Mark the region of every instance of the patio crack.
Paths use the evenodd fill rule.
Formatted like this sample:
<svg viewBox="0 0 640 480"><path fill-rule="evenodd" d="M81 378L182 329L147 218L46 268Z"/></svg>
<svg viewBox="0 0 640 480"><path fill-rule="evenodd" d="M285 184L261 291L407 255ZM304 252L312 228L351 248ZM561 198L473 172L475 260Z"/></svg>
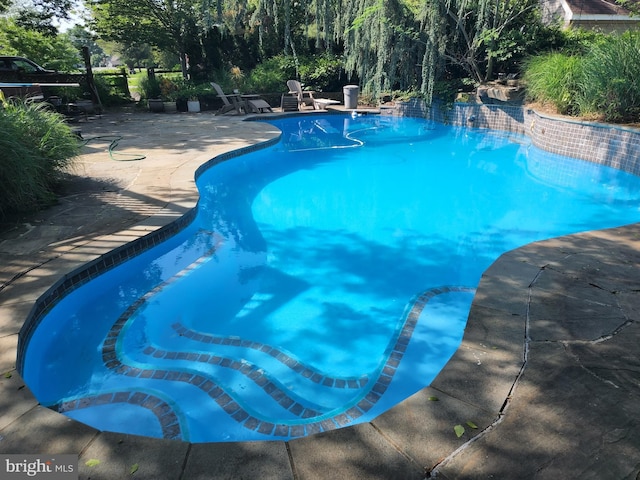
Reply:
<svg viewBox="0 0 640 480"><path fill-rule="evenodd" d="M484 437L501 423L504 417L522 377L528 365L530 345L532 341L530 335L530 315L533 286L547 266L545 265L540 268L527 287L527 300L526 307L523 358L522 364L502 404L494 421L476 435L461 445L449 455L430 468L425 466L425 478L436 478L441 468L442 468L478 440Z"/></svg>

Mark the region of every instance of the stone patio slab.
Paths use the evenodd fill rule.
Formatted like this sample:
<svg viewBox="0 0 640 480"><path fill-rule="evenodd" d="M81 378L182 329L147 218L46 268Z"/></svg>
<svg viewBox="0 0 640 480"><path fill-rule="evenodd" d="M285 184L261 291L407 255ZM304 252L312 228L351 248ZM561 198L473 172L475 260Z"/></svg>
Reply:
<svg viewBox="0 0 640 480"><path fill-rule="evenodd" d="M457 449L488 427L498 418L495 412L489 412L459 400L443 392L431 387L423 389L372 421L372 425L401 449L403 453L413 459L428 471ZM457 425L461 425L466 430L460 438L453 429ZM469 426L467 422L471 422L476 428Z"/></svg>
<svg viewBox="0 0 640 480"><path fill-rule="evenodd" d="M98 433L94 429L55 412L42 406L36 406L25 413L9 424L0 431L0 453L31 454L67 454L80 453Z"/></svg>
<svg viewBox="0 0 640 480"><path fill-rule="evenodd" d="M487 478L519 478L624 479L637 473L640 466L639 450L640 446L640 406L635 398L629 397L621 402L618 395L609 396L606 392L615 392L615 388L597 378L575 361L561 343L532 343L531 358L501 423L438 469L438 478L472 479Z"/></svg>
<svg viewBox="0 0 640 480"><path fill-rule="evenodd" d="M193 480L207 480L211 479L234 480L242 478L268 480L294 480L294 476L289 458L287 445L283 442L270 442L213 443L195 444L191 446L184 470L184 477Z"/></svg>
<svg viewBox="0 0 640 480"><path fill-rule="evenodd" d="M424 468L403 455L398 447L391 443L370 424L361 424L349 428L325 432L309 437L294 440L289 443L295 478L302 480L322 478L328 480L373 480L418 479L424 476Z"/></svg>
<svg viewBox="0 0 640 480"><path fill-rule="evenodd" d="M87 448L83 450L78 462L79 480L108 480L132 478L152 479L175 478L180 478L185 458L189 447L186 443L167 440L154 439L132 435L104 432L97 436Z"/></svg>

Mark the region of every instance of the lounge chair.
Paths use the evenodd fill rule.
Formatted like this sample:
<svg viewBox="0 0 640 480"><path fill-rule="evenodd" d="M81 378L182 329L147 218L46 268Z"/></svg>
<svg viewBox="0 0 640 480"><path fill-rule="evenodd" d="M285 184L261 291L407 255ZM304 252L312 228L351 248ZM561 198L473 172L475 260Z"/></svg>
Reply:
<svg viewBox="0 0 640 480"><path fill-rule="evenodd" d="M239 95L233 94L228 95L224 93L220 85L214 82L211 82L212 87L214 88L217 93L217 96L221 98L223 102L223 106L216 112L216 115L224 114L235 110L239 114L243 114L241 103L239 100Z"/></svg>
<svg viewBox="0 0 640 480"><path fill-rule="evenodd" d="M299 109L298 99L296 95L288 93L289 94L283 94L281 98L281 109L283 112L292 111L298 111Z"/></svg>
<svg viewBox="0 0 640 480"><path fill-rule="evenodd" d="M286 82L289 89L289 94L296 96L297 98L299 109L301 109L306 105L310 105L317 110L324 110L328 105L339 104L339 101L322 98L315 98L312 91L307 91L303 90L300 82L296 80L290 80ZM284 104L284 98L283 100L283 106Z"/></svg>
<svg viewBox="0 0 640 480"><path fill-rule="evenodd" d="M246 109L252 112L256 113L260 113L273 112L271 107L264 99L258 98L253 98L249 99L246 99L245 102L247 108Z"/></svg>
<svg viewBox="0 0 640 480"><path fill-rule="evenodd" d="M289 94L296 96L297 98L299 109L305 108L303 106L309 105L314 106L314 99L312 91L304 91L300 82L296 80L287 80L287 86L289 89Z"/></svg>

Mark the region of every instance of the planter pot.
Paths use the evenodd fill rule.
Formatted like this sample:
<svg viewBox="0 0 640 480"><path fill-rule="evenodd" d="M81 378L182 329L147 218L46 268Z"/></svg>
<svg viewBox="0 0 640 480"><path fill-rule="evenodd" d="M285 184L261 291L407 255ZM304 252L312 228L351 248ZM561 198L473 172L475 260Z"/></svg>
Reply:
<svg viewBox="0 0 640 480"><path fill-rule="evenodd" d="M185 99L178 99L176 102L176 107L178 112L186 112L188 111L187 100Z"/></svg>
<svg viewBox="0 0 640 480"><path fill-rule="evenodd" d="M74 102L78 109L86 114L94 114L95 112L95 107L92 101L90 100L79 100L75 102Z"/></svg>
<svg viewBox="0 0 640 480"><path fill-rule="evenodd" d="M151 112L163 112L164 110L164 105L161 99L149 99L148 102L148 107Z"/></svg>
<svg viewBox="0 0 640 480"><path fill-rule="evenodd" d="M194 100L196 101L189 100L187 103L188 112L200 112L200 104L199 100Z"/></svg>
<svg viewBox="0 0 640 480"><path fill-rule="evenodd" d="M167 102L163 102L164 110L164 111L168 113L172 113L177 111L177 106L175 101L172 102L168 101Z"/></svg>

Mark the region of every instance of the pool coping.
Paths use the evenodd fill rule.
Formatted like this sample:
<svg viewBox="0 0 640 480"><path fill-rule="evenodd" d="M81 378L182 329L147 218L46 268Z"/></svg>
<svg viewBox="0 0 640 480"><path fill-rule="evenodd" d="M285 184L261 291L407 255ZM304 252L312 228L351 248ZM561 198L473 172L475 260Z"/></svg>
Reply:
<svg viewBox="0 0 640 480"><path fill-rule="evenodd" d="M142 478L178 478L207 478L204 473L220 475L260 474L266 478L317 478L322 465L330 464L336 478L423 478L426 471L444 478L462 478L456 472L464 471L473 459L459 463L475 449L480 449L502 426L513 403L517 403L519 385L531 364L532 341L530 337L532 293L537 281L549 271L549 265L557 265L576 252L597 257L602 248L609 252L621 242L632 247L631 257L640 250L634 241L639 229L638 224L611 230L591 232L531 244L503 255L484 273L473 302L466 331L460 348L432 384L371 422L290 441L196 444L147 438L97 431L39 406L12 367L4 370L13 374L0 382L4 397L12 396L0 418L0 453L79 453L81 478L117 478L135 463ZM160 228L160 221L151 220L133 227L130 232L92 239L80 247L109 251L114 239L122 242ZM168 202L165 211L184 212L195 204L197 196L192 190L190 198L175 206ZM182 167L188 171L177 175L193 190L194 165L192 161ZM0 337L4 352L16 352L16 333ZM10 288L2 294L2 309L12 304ZM104 458L101 464L91 468L84 462L90 458ZM461 425L466 431L458 438L452 428ZM232 118L233 127L241 130L245 125ZM17 280L38 274L37 267ZM197 154L195 162L202 162L206 154ZM164 215L163 220L172 221L177 215ZM8 358L6 354L2 356L4 369ZM46 265L55 270L54 260ZM477 474L482 469L475 464Z"/></svg>

